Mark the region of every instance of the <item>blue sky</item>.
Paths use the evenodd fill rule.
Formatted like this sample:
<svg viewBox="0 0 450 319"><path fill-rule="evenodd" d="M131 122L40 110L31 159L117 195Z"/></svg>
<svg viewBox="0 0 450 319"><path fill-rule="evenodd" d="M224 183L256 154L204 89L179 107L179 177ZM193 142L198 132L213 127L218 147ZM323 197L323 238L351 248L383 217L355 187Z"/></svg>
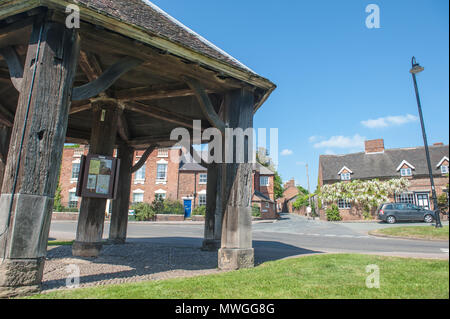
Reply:
<svg viewBox="0 0 450 319"><path fill-rule="evenodd" d="M416 0L376 1L348 0L344 1L258 0L232 0L222 1L200 0L153 0L155 4L260 74L276 83L278 88L255 116L255 128L279 128L279 171L284 181L294 177L299 185L306 186L305 162L309 164L311 189L317 186L318 164L320 154L339 154L362 151L364 139L384 138L386 148L411 147L423 144L412 80L409 71L413 54L426 71L417 76L429 142L449 142L449 6L446 0ZM373 3L380 7L381 29L367 29L365 22L368 15L365 11L366 6Z"/></svg>

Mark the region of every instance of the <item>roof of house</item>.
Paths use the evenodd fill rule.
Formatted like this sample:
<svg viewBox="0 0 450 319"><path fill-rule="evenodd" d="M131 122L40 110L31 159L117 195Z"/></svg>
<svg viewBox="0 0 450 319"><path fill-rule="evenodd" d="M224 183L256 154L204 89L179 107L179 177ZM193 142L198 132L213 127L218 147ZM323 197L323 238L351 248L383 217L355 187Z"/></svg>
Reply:
<svg viewBox="0 0 450 319"><path fill-rule="evenodd" d="M254 171L258 171L260 175L275 175L275 173L267 167L257 162L253 164L253 169Z"/></svg>
<svg viewBox="0 0 450 319"><path fill-rule="evenodd" d="M271 199L262 193L258 191L256 191L255 190L254 195L253 201L255 201L255 196L259 201L263 201L274 202Z"/></svg>
<svg viewBox="0 0 450 319"><path fill-rule="evenodd" d="M255 75L258 75L236 59L184 25L151 2L147 0L129 0L125 1L109 0L78 0L78 3L105 15L109 16L122 22L139 27L158 36L166 39L191 49L197 52L219 60L233 66L249 72Z"/></svg>
<svg viewBox="0 0 450 319"><path fill-rule="evenodd" d="M365 152L343 155L322 155L320 158L320 166L322 170L322 175L323 181L337 181L341 179L338 174L344 166L348 168L353 172L351 175L352 179L394 178L395 177L400 177L400 173L397 169L402 162L406 161L414 166L413 173L414 176L428 175L428 170L424 146L414 148L403 148L386 150L382 153L365 154ZM440 168L437 166L444 156L449 156L449 145L429 146L431 162L434 174L441 175Z"/></svg>
<svg viewBox="0 0 450 319"><path fill-rule="evenodd" d="M300 192L297 187L293 186L291 186L287 188L286 187L283 193L283 198L289 201L290 200L298 195Z"/></svg>

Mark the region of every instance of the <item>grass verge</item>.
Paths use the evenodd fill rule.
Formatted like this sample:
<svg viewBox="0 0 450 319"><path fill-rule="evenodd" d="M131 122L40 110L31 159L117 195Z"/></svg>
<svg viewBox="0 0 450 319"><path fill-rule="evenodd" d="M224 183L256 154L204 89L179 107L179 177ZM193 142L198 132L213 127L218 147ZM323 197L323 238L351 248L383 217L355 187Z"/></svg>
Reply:
<svg viewBox="0 0 450 319"><path fill-rule="evenodd" d="M378 235L396 238L418 239L433 240L449 240L449 226L445 226L442 228L436 228L431 226L419 226L403 227L399 227L385 228L372 231L368 234L374 235Z"/></svg>
<svg viewBox="0 0 450 319"><path fill-rule="evenodd" d="M389 257L352 254L325 254L268 262L253 269L246 269L214 275L138 283L59 291L33 296L30 298L69 299L233 299L343 299L413 298L426 299L449 298L449 261ZM366 270L367 265L377 265L380 270L380 288L366 288L366 279L369 274Z"/></svg>
<svg viewBox="0 0 450 319"><path fill-rule="evenodd" d="M73 240L71 241L59 241L55 240L57 241L48 241L48 246L69 246L73 245L74 241Z"/></svg>

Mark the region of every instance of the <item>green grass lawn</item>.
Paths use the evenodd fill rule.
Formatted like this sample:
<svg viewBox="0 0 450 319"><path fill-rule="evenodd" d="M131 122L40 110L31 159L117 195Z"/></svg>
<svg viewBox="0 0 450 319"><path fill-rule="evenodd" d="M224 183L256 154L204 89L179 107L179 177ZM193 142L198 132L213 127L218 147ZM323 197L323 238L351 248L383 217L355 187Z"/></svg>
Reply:
<svg viewBox="0 0 450 319"><path fill-rule="evenodd" d="M73 245L74 241L73 240L71 241L65 241L53 240L49 240L48 242L48 246L69 246Z"/></svg>
<svg viewBox="0 0 450 319"><path fill-rule="evenodd" d="M449 298L449 262L444 260L413 259L351 254L325 254L268 262L253 269L247 269L213 275L189 278L144 282L139 283L60 291L32 296L32 298L58 298L119 299L246 299L309 299L320 298L333 299L337 298L356 299L397 298ZM380 288L367 288L365 283L367 277L366 266L376 264L380 270Z"/></svg>
<svg viewBox="0 0 450 319"><path fill-rule="evenodd" d="M396 227L379 229L374 231L370 232L370 234L377 235L382 235L387 236L409 238L416 239L439 240L449 240L449 226L445 226L442 228L436 228L430 225L431 226L422 226L400 227Z"/></svg>

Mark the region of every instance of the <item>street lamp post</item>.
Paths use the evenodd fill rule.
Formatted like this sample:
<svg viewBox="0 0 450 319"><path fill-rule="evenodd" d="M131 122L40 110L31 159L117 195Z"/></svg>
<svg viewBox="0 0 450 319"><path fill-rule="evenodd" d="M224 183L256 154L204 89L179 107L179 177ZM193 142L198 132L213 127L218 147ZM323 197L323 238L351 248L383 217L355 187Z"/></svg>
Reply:
<svg viewBox="0 0 450 319"><path fill-rule="evenodd" d="M416 77L416 73L417 74L421 72L425 69L417 63L414 56L412 59L412 68L409 72L412 74L415 90L416 97L418 106L420 121L421 121L422 133L424 141L426 156L429 174L432 192L432 196L433 202L436 218L436 228L441 228L442 224L440 218L440 213L438 205L435 187L432 168L426 133L422 110L418 88Z"/></svg>

